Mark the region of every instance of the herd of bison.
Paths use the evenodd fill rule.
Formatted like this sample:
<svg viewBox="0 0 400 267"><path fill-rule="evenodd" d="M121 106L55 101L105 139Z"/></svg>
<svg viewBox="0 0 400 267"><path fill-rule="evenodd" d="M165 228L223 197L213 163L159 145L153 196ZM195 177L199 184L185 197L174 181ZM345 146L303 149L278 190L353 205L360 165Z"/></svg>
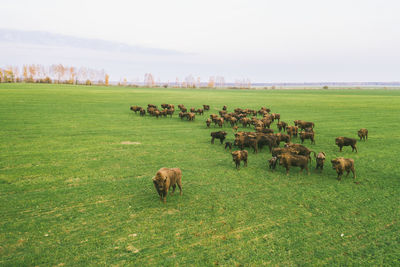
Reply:
<svg viewBox="0 0 400 267"><path fill-rule="evenodd" d="M208 129L213 122L214 126L222 128L225 124L229 124L235 133L235 138L233 143L225 140L227 135L227 131L219 131L211 132L211 144L214 144L214 139L218 139L222 145L225 141L225 149L232 150L232 147L236 147L241 150L231 152L233 160L238 170L242 160L246 168L248 161L248 151L243 149L246 147L252 148L255 154L266 145L273 157L268 161L270 170L274 171L278 163L284 167L288 176L291 166L300 167L300 173L305 169L309 173L309 165L311 165L311 155L312 153L316 161L316 169L323 170L324 164L326 157L326 153L321 151L317 153L303 145L305 140L310 140L311 144L315 144L315 140L314 123L301 120L295 120L292 126L285 122L281 121L280 114L271 112L269 108L263 107L259 110L235 108L233 112L227 112L227 106L223 106L222 110L218 112L220 114L211 114L205 123ZM153 182L161 200L166 201L166 196L171 186L174 192L177 184L182 194L181 181L181 170L178 168L161 168L153 178ZM143 116L148 114L157 118L162 117L173 116L176 107L172 104L161 104L162 109L160 111L156 105L148 104L147 109L137 106L131 106L130 110ZM337 171L337 179L340 180L345 171L348 175L351 170L354 180L356 177L354 165L354 159L339 157L331 160L332 167ZM210 105L203 105L203 108L190 108L189 110L181 103L178 107L180 111L179 116L180 120L194 121L197 115L203 115L205 111L210 111ZM357 152L356 142L358 141L354 138L340 136L334 140L341 153L343 146L350 146L353 151ZM364 128L358 131L359 139L364 141L368 139L368 130ZM245 129L254 127L254 131L238 131L238 125L240 125ZM290 142L294 138L300 138L302 144L297 144ZM276 121L277 133L270 126ZM280 142L285 142L284 146L280 147Z"/></svg>

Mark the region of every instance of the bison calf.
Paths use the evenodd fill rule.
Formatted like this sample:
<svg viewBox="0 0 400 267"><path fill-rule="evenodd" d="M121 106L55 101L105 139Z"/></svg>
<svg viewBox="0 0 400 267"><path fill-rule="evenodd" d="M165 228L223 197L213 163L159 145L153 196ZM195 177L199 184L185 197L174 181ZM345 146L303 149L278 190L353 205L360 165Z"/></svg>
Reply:
<svg viewBox="0 0 400 267"><path fill-rule="evenodd" d="M342 147L345 146L351 146L352 148L352 153L355 150L357 152L356 144L357 140L353 138L343 137L339 137L335 139L335 142L338 147L339 145L340 151L341 153L342 151Z"/></svg>
<svg viewBox="0 0 400 267"><path fill-rule="evenodd" d="M275 170L278 159L277 157L272 157L269 161L269 169Z"/></svg>
<svg viewBox="0 0 400 267"><path fill-rule="evenodd" d="M316 169L320 169L322 172L323 168L324 162L326 158L326 156L325 152L319 152L316 157Z"/></svg>
<svg viewBox="0 0 400 267"><path fill-rule="evenodd" d="M364 128L363 128L358 131L358 135L360 139L360 141L363 140L365 141L368 140L368 130Z"/></svg>
<svg viewBox="0 0 400 267"><path fill-rule="evenodd" d="M342 157L338 157L340 158L332 159L331 161L333 169L335 169L338 175L337 178L340 181L344 171L348 172L347 173L346 175L347 177L350 171L353 173L353 179L357 178L356 177L354 165L354 160L352 159L347 159Z"/></svg>
<svg viewBox="0 0 400 267"><path fill-rule="evenodd" d="M232 155L234 163L235 162L237 170L238 169L240 169L240 162L243 161L244 161L244 167L247 167L247 165L248 151L246 150L241 150L239 151L235 151L231 153Z"/></svg>
<svg viewBox="0 0 400 267"><path fill-rule="evenodd" d="M159 195L161 200L165 203L166 203L166 197L168 193L168 191L171 187L173 188L172 195L174 192L177 184L180 190L180 195L182 195L182 173L180 169L178 168L160 168L156 174L153 178L153 183Z"/></svg>

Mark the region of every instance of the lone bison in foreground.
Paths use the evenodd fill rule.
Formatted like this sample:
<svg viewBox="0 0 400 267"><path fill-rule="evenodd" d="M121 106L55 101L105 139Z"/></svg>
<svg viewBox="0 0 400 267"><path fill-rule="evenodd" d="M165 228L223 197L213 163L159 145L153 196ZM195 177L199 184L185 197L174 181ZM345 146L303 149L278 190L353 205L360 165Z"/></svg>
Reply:
<svg viewBox="0 0 400 267"><path fill-rule="evenodd" d="M240 162L243 161L244 161L244 167L247 167L247 165L248 151L246 150L241 150L239 151L235 151L231 153L232 155L234 163L235 162L237 170L238 169L240 169Z"/></svg>
<svg viewBox="0 0 400 267"><path fill-rule="evenodd" d="M177 184L180 190L180 195L182 195L182 173L180 169L178 168L161 168L152 179L155 187L159 195L161 200L165 203L166 203L166 197L168 193L168 190L172 187L173 188L172 193L173 194L176 188Z"/></svg>
<svg viewBox="0 0 400 267"><path fill-rule="evenodd" d="M368 140L368 130L364 128L363 128L358 131L358 135L360 139L360 141L363 140L365 141Z"/></svg>
<svg viewBox="0 0 400 267"><path fill-rule="evenodd" d="M219 131L217 132L211 132L211 134L210 134L212 138L211 140L211 144L214 144L214 139L220 139L220 143L223 144L223 142L227 134L225 131Z"/></svg>
<svg viewBox="0 0 400 267"><path fill-rule="evenodd" d="M342 151L343 146L351 146L352 148L352 153L355 149L356 152L358 152L356 146L357 140L353 138L343 137L337 137L335 140L336 145L339 146L340 150L341 153Z"/></svg>
<svg viewBox="0 0 400 267"><path fill-rule="evenodd" d="M331 161L333 169L335 169L338 175L337 178L340 181L344 171L348 172L347 173L346 175L347 177L350 171L353 173L353 179L357 178L356 177L354 166L354 160L341 157L334 159L331 160Z"/></svg>

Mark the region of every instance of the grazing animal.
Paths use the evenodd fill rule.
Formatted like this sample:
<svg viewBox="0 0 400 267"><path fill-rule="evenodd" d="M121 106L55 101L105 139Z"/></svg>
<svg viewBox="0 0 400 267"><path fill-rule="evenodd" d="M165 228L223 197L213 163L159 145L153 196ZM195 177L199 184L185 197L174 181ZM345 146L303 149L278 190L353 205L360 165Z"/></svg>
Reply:
<svg viewBox="0 0 400 267"><path fill-rule="evenodd" d="M218 126L222 128L223 126L224 120L225 119L221 117L221 118L216 119L216 121L218 125Z"/></svg>
<svg viewBox="0 0 400 267"><path fill-rule="evenodd" d="M297 125L300 129L304 130L302 129L309 128L314 128L315 124L313 122L309 122L301 120L295 120L294 123L296 127Z"/></svg>
<svg viewBox="0 0 400 267"><path fill-rule="evenodd" d="M130 109L131 110L135 112L136 115L137 111L140 111L142 108L139 106L131 106Z"/></svg>
<svg viewBox="0 0 400 267"><path fill-rule="evenodd" d="M353 179L357 178L356 177L354 165L354 160L341 157L333 159L331 161L333 169L335 169L338 175L337 178L340 181L344 171L348 172L347 173L346 175L347 177L350 171L353 173Z"/></svg>
<svg viewBox="0 0 400 267"><path fill-rule="evenodd" d="M182 121L186 116L187 118L187 114L189 114L185 112L181 112L180 111L179 116L181 119Z"/></svg>
<svg viewBox="0 0 400 267"><path fill-rule="evenodd" d="M357 140L353 138L343 137L337 137L335 140L336 145L339 146L340 150L341 153L342 151L342 147L345 146L351 146L352 148L352 153L355 149L356 153L358 152L356 146Z"/></svg>
<svg viewBox="0 0 400 267"><path fill-rule="evenodd" d="M301 143L305 143L304 142L305 139L309 139L311 140L311 144L315 144L314 132L301 132L300 135Z"/></svg>
<svg viewBox="0 0 400 267"><path fill-rule="evenodd" d="M278 158L274 156L275 157L273 157L268 161L269 163L269 169L274 170L275 170L278 159Z"/></svg>
<svg viewBox="0 0 400 267"><path fill-rule="evenodd" d="M258 140L256 136L257 135L251 134L252 135L239 134L241 135L237 134L236 135L234 143L236 147L237 145L242 151L244 147L252 147L254 151L254 153L258 153Z"/></svg>
<svg viewBox="0 0 400 267"><path fill-rule="evenodd" d="M204 110L200 108L196 110L196 113L200 115L203 115L204 114Z"/></svg>
<svg viewBox="0 0 400 267"><path fill-rule="evenodd" d="M167 112L168 116L169 114L172 119L172 115L173 115L175 111L174 108L168 108L166 114Z"/></svg>
<svg viewBox="0 0 400 267"><path fill-rule="evenodd" d="M142 107L140 110L140 116L145 116L146 112Z"/></svg>
<svg viewBox="0 0 400 267"><path fill-rule="evenodd" d="M206 124L209 129L211 123L212 122L210 118L209 117L206 121Z"/></svg>
<svg viewBox="0 0 400 267"><path fill-rule="evenodd" d="M168 192L168 191L171 187L173 188L172 193L173 194L177 184L178 186L180 191L180 195L182 195L182 173L180 169L178 168L162 168L157 171L156 175L152 178L153 183L159 195L161 200L165 203L166 203L166 199Z"/></svg>
<svg viewBox="0 0 400 267"><path fill-rule="evenodd" d="M310 164L311 162L311 153L313 153L315 157L316 156L315 152L300 144L288 143L286 143L284 147L286 147L290 148L294 150L300 155L307 156L310 160Z"/></svg>
<svg viewBox="0 0 400 267"><path fill-rule="evenodd" d="M196 111L196 110L193 106L191 109L190 107L190 112L195 113Z"/></svg>
<svg viewBox="0 0 400 267"><path fill-rule="evenodd" d="M203 105L203 109L206 111L210 110L210 106L208 105Z"/></svg>
<svg viewBox="0 0 400 267"><path fill-rule="evenodd" d="M222 109L225 111L227 110L227 106L225 104Z"/></svg>
<svg viewBox="0 0 400 267"><path fill-rule="evenodd" d="M220 131L216 132L211 132L211 134L210 134L212 138L211 140L211 144L214 144L214 139L219 139L221 144L223 144L223 142L226 137L227 133L224 131Z"/></svg>
<svg viewBox="0 0 400 267"><path fill-rule="evenodd" d="M240 168L240 162L243 161L244 161L244 167L247 167L248 151L246 150L241 150L239 151L235 151L231 153L237 169L239 170Z"/></svg>
<svg viewBox="0 0 400 267"><path fill-rule="evenodd" d="M321 171L323 170L323 166L326 158L326 156L325 152L319 152L316 157L316 169L320 169Z"/></svg>
<svg viewBox="0 0 400 267"><path fill-rule="evenodd" d="M296 155L288 153L284 153L278 156L280 162L278 163L286 168L286 172L287 176L289 174L289 170L291 166L296 166L301 168L300 172L302 173L303 169L307 169L306 170L309 175L308 165L309 161L309 157L300 155Z"/></svg>
<svg viewBox="0 0 400 267"><path fill-rule="evenodd" d="M360 141L363 140L365 141L368 140L368 130L364 128L363 128L358 131L358 135L360 139Z"/></svg>
<svg viewBox="0 0 400 267"><path fill-rule="evenodd" d="M230 151L232 148L232 143L230 142L225 142L225 149L229 148Z"/></svg>

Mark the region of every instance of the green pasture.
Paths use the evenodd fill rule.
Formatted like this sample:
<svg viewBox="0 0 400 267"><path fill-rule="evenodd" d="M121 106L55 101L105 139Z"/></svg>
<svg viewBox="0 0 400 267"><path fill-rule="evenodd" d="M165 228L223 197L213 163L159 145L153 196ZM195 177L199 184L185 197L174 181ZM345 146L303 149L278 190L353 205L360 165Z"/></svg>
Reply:
<svg viewBox="0 0 400 267"><path fill-rule="evenodd" d="M0 84L0 266L245 266L276 265L280 266L313 265L400 266L400 90L264 90L158 89L25 84ZM310 175L299 173L299 168L291 168L289 176L280 165L274 173L268 170L267 161L271 156L266 146L258 155L249 150L249 167L236 170L230 154L218 143L210 144L210 132L219 128L206 129L205 120L212 113L217 113L225 104L231 112L235 107L258 109L264 105L280 115L282 120L292 124L295 118L315 122L316 145L304 144L316 152L326 151L327 159L323 173L315 172L315 159ZM179 119L177 112L170 118L141 117L128 110L131 105L146 106L150 103L158 105L162 103L183 104L189 108L209 104L212 110L190 122ZM160 167L180 167L183 173L183 195L168 195L166 204L161 203L150 179ZM358 183L354 183L351 175L338 182L329 160L339 156L354 158ZM368 142L358 142L358 154L346 146L341 154L334 142L336 136L356 137L360 127L369 129ZM227 141L233 141L233 133L228 124L223 130L228 131Z"/></svg>

